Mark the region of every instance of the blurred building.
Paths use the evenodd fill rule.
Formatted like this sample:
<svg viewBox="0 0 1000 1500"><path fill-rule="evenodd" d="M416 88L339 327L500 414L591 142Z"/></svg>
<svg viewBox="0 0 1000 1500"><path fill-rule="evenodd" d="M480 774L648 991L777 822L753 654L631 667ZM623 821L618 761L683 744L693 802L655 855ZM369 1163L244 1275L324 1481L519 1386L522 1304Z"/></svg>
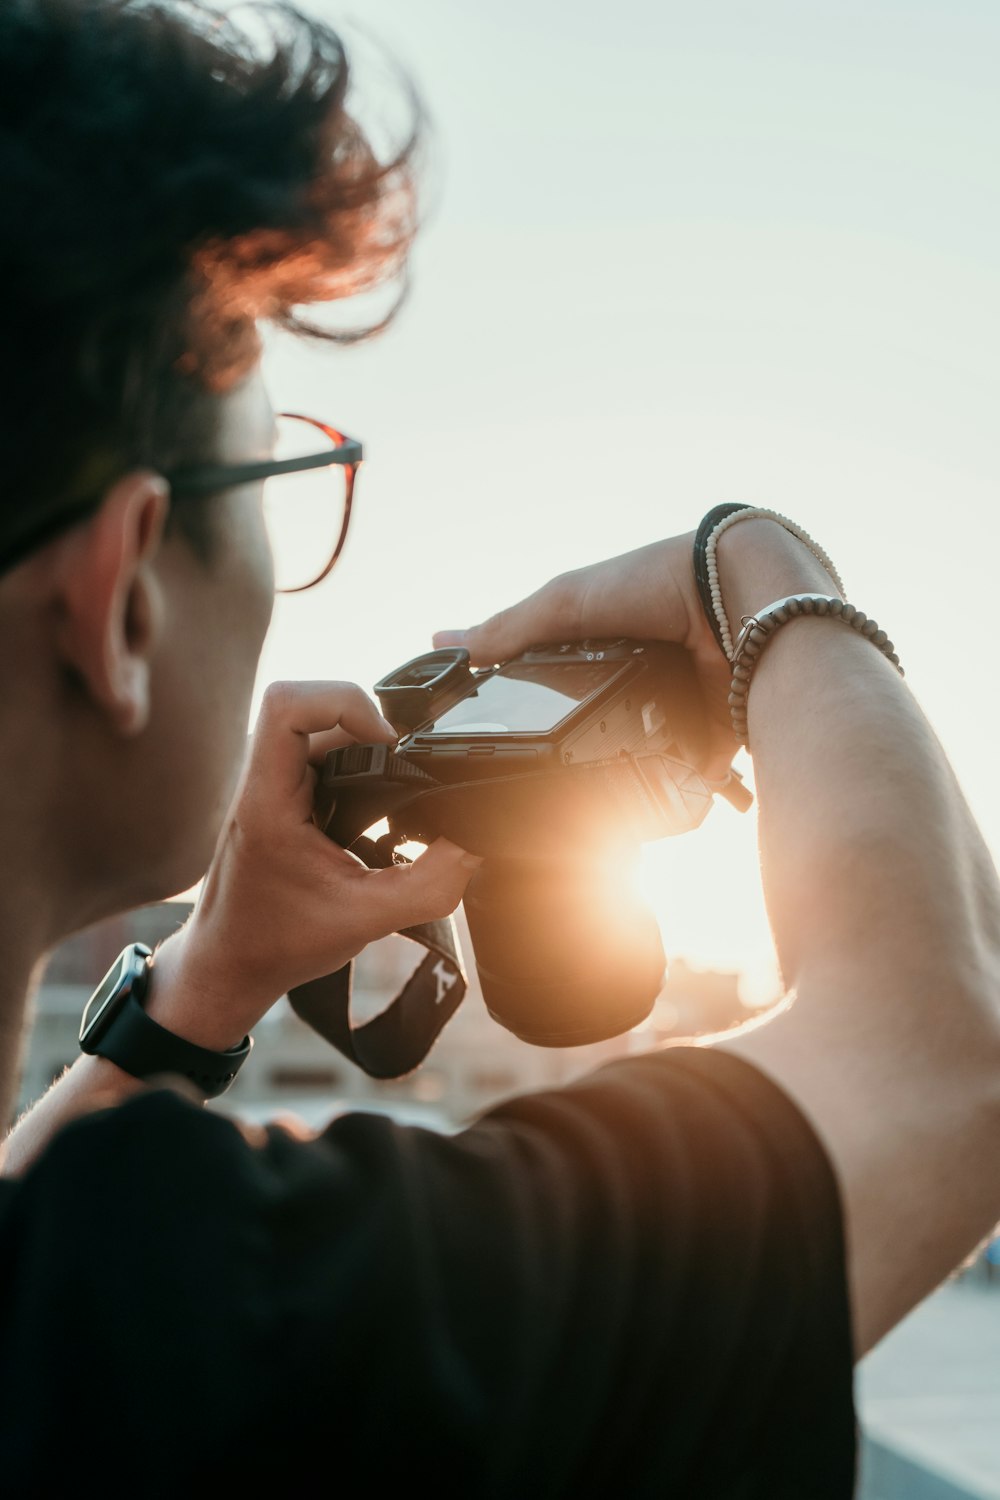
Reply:
<svg viewBox="0 0 1000 1500"><path fill-rule="evenodd" d="M666 981L655 1003L646 1029L652 1032L654 1041L683 1037L693 1037L726 1031L760 1012L750 1012L742 1003L739 993L739 974L735 972L694 969L682 957L671 961Z"/></svg>
<svg viewBox="0 0 1000 1500"><path fill-rule="evenodd" d="M647 1022L629 1035L587 1047L564 1049L537 1048L524 1044L493 1021L484 1006L473 963L468 962L470 992L422 1068L403 1079L388 1082L369 1079L323 1041L281 1000L255 1030L255 1048L230 1091L212 1107L257 1120L288 1110L317 1126L341 1108L373 1109L442 1129L455 1128L501 1099L522 1092L559 1085L611 1058L645 1050L667 1038L723 1030L747 1016L738 999L738 975L697 972L678 960ZM35 1100L77 1055L80 1018L87 998L121 949L132 940L154 946L183 924L191 907L172 902L134 911L75 936L53 954L36 999L34 1026L23 1069L19 1111ZM356 962L353 1004L355 1020L364 1021L390 1002L418 961L423 951L404 938L392 937L370 947ZM460 916L459 927L464 953L471 959L467 930Z"/></svg>

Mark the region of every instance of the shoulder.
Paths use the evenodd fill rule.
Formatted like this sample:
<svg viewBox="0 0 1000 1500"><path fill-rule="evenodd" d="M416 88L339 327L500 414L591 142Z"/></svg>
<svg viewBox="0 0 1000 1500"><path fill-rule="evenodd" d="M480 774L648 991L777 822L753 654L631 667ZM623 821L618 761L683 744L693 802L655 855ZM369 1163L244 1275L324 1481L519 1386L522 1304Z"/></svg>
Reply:
<svg viewBox="0 0 1000 1500"><path fill-rule="evenodd" d="M273 1127L251 1134L167 1091L154 1092L70 1125L0 1205L0 1240L10 1335L0 1347L0 1377L19 1389L17 1442L40 1456L47 1440L36 1414L55 1411L77 1432L98 1421L109 1391L125 1428L169 1449L179 1425L205 1453L218 1452L219 1437L253 1431L257 1459L285 1454L290 1433L304 1454L327 1444L331 1411L398 1478L418 1454L432 1462L446 1444L456 1473L495 1476L497 1492L518 1493L533 1476L556 1493L588 1493L585 1475L609 1493L627 1468L634 1494L666 1491L695 1461L699 1436L717 1419L720 1388L740 1393L728 1416L732 1465L753 1460L782 1473L795 1455L760 1450L768 1433L787 1433L788 1419L850 1460L850 1354L836 1185L818 1142L793 1104L749 1064L704 1049L674 1049L606 1067L567 1088L511 1100L453 1138L353 1113L304 1143ZM703 1493L724 1493L718 1454L698 1448ZM45 1348L85 1350L87 1374L43 1360ZM383 1449L383 1428L400 1434L399 1452ZM687 1413L666 1431L662 1411Z"/></svg>
<svg viewBox="0 0 1000 1500"><path fill-rule="evenodd" d="M443 1136L366 1113L343 1114L315 1138L299 1142L277 1127L244 1127L167 1089L155 1090L67 1125L19 1186L18 1197L37 1208L47 1201L64 1219L80 1213L92 1227L170 1214L174 1233L196 1215L203 1239L253 1209L265 1209L272 1223L281 1206L304 1196L323 1220L323 1198L361 1212L384 1194L395 1195L404 1211L412 1188L419 1187L430 1210L439 1199L532 1197L540 1189L563 1198L605 1192L611 1183L640 1213L648 1196L654 1208L667 1190L684 1189L694 1211L699 1196L731 1192L733 1213L781 1187L785 1218L793 1212L836 1229L840 1209L836 1183L826 1154L804 1116L780 1088L745 1060L708 1048L676 1047L606 1066L565 1088L521 1096L501 1105L455 1136Z"/></svg>

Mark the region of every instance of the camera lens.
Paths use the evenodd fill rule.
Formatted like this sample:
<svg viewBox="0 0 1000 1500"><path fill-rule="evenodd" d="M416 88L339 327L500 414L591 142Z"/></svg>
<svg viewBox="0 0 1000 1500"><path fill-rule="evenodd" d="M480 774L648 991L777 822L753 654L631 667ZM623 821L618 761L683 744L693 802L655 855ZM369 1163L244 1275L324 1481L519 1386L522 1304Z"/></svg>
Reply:
<svg viewBox="0 0 1000 1500"><path fill-rule="evenodd" d="M464 903L485 1003L494 1019L525 1041L542 1046L580 1045L615 1037L643 1020L649 1013L663 982L665 962L658 924L608 863L489 859L477 873L467 890Z"/></svg>

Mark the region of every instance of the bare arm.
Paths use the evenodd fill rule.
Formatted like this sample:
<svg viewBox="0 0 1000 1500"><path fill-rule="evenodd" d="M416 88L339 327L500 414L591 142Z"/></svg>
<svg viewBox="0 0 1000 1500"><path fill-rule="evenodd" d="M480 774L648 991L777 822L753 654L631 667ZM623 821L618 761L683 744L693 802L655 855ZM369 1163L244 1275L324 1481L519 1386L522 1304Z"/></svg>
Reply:
<svg viewBox="0 0 1000 1500"><path fill-rule="evenodd" d="M776 1079L812 1121L834 1164L843 1192L856 1352L860 1356L969 1253L1000 1216L1000 898L995 871L945 757L911 693L885 658L864 639L830 619L804 617L778 631L762 656L750 691L749 722L759 796L762 875L780 961L794 1003L773 1021L729 1038L722 1044ZM496 660L538 640L617 632L681 641L693 652L716 733L711 775L733 754L725 701L729 673L697 603L688 538L683 536L560 578L530 599L464 635L476 661ZM829 577L804 546L771 521L740 522L719 540L720 579L731 622L795 591L836 592ZM877 600L861 603L877 615Z"/></svg>
<svg viewBox="0 0 1000 1500"><path fill-rule="evenodd" d="M810 1116L830 1152L844 1191L857 1353L864 1353L968 1253L1000 1217L1000 1160L995 1149L1000 1116L1000 903L995 870L943 752L908 688L885 659L853 631L816 617L782 628L768 645L751 687L749 723L760 807L760 848L765 894L785 983L797 998L781 1019L724 1043L774 1077ZM801 548L770 522L745 522L720 542L720 577L732 621L801 586Z"/></svg>

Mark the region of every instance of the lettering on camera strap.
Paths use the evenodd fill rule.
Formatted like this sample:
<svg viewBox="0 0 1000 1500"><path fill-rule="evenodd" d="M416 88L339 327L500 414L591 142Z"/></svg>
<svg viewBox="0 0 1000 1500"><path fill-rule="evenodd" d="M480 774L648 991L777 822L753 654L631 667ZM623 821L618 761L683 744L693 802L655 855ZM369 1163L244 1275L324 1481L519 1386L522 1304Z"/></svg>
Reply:
<svg viewBox="0 0 1000 1500"><path fill-rule="evenodd" d="M288 996L293 1009L308 1025L369 1076L388 1079L410 1073L424 1060L445 1025L461 1004L468 986L460 957L455 927L451 917L405 929L400 933L428 950L389 1008L365 1024L354 1028L349 1015L354 964L292 990ZM362 837L350 849L372 869L406 861L393 850L391 835L377 842Z"/></svg>
<svg viewBox="0 0 1000 1500"><path fill-rule="evenodd" d="M443 959L439 959L431 971L437 979L437 992L435 998L435 1004L440 1005L453 987L458 981L458 975L448 967Z"/></svg>

